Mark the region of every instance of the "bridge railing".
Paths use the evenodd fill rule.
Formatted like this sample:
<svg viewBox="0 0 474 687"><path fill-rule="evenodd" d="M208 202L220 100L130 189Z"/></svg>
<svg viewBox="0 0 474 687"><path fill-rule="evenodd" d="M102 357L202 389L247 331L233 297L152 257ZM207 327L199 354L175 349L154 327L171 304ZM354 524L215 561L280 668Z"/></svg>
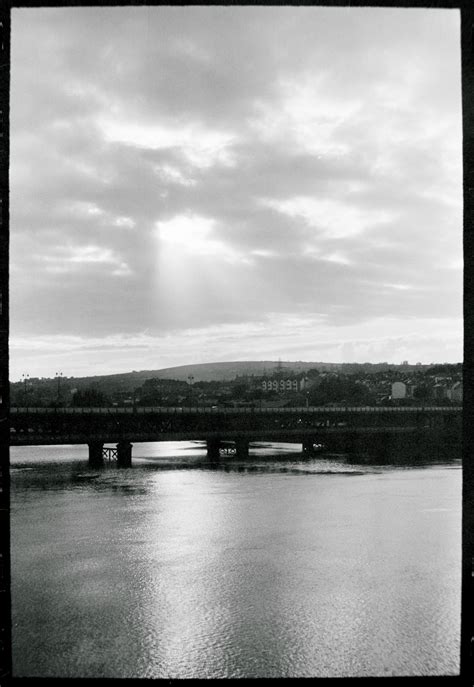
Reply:
<svg viewBox="0 0 474 687"><path fill-rule="evenodd" d="M10 407L10 413L14 415L27 413L40 414L130 414L136 413L143 414L149 413L160 414L246 414L250 413L261 414L276 414L343 413L420 413L435 413L458 412L462 411L462 406L455 406L448 406L324 406L264 408L256 407L233 407L225 408L203 407L134 407L128 406L120 407L88 408L76 407L60 408Z"/></svg>

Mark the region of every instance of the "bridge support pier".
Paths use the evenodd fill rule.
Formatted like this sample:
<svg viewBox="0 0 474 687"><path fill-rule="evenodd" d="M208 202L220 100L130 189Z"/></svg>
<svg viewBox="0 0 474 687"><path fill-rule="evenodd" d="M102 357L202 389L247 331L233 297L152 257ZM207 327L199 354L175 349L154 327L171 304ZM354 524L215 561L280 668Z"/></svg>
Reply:
<svg viewBox="0 0 474 687"><path fill-rule="evenodd" d="M220 447L220 439L207 439L207 455L210 460L218 460L220 455L219 451Z"/></svg>
<svg viewBox="0 0 474 687"><path fill-rule="evenodd" d="M127 468L131 467L132 463L132 444L127 441L120 441L117 445L117 467L122 468Z"/></svg>
<svg viewBox="0 0 474 687"><path fill-rule="evenodd" d="M94 441L88 443L89 453L89 466L95 468L103 467L104 463L103 458L103 442L98 441Z"/></svg>
<svg viewBox="0 0 474 687"><path fill-rule="evenodd" d="M236 452L236 456L239 458L247 458L249 455L249 441L245 439L237 439L235 442Z"/></svg>

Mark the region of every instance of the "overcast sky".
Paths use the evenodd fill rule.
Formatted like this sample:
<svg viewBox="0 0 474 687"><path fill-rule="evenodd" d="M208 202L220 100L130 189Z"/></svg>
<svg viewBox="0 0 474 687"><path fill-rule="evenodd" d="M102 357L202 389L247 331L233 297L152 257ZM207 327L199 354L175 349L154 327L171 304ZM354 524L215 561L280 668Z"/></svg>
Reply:
<svg viewBox="0 0 474 687"><path fill-rule="evenodd" d="M333 362L456 362L462 360L462 143L459 12L455 10L294 7L188 7L153 7L13 9L11 83L11 377L100 374L202 362L251 359L314 360Z"/></svg>

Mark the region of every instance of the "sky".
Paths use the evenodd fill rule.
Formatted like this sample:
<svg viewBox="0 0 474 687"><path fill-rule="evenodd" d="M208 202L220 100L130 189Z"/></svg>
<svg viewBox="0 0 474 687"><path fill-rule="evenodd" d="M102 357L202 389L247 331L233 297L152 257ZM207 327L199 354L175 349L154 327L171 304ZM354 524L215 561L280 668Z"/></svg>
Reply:
<svg viewBox="0 0 474 687"><path fill-rule="evenodd" d="M459 10L253 6L156 7L18 8L12 10L10 185L10 378L105 374L227 360L296 360L335 362L458 362L462 360L462 141Z"/></svg>

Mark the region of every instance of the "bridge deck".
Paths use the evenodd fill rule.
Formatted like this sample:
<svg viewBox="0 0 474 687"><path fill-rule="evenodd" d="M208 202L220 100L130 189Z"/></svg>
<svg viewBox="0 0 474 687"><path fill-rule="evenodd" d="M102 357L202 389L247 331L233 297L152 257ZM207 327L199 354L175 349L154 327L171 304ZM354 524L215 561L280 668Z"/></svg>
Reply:
<svg viewBox="0 0 474 687"><path fill-rule="evenodd" d="M460 406L382 407L346 406L342 407L264 408L165 408L161 407L139 408L13 408L10 417L10 444L15 445L55 444L126 441L133 442L226 439L303 442L309 437L325 437L327 441L355 441L364 436L366 442L391 435L419 435L420 439L427 433L433 437L457 438L461 436L462 415Z"/></svg>

